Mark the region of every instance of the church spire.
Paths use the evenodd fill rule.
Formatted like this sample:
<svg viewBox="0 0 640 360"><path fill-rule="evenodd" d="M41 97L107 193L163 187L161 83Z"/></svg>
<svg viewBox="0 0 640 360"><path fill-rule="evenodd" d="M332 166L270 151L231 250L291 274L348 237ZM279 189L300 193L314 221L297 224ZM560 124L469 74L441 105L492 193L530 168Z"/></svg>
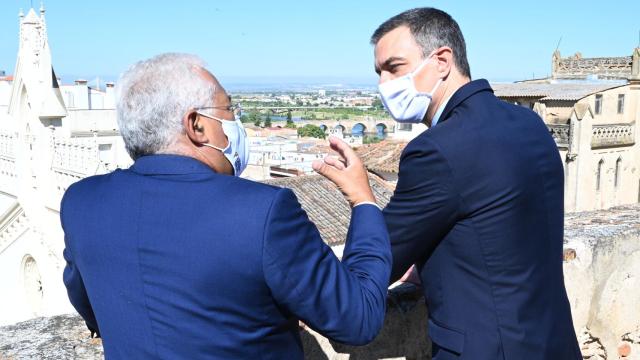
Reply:
<svg viewBox="0 0 640 360"><path fill-rule="evenodd" d="M39 17L32 7L26 15L20 18L20 40L11 98L8 110L10 114L21 114L27 111L22 104L29 104L28 111L41 118L60 118L66 116L66 110L52 66L51 52L49 47L46 23L44 16L45 11L43 3L41 4Z"/></svg>

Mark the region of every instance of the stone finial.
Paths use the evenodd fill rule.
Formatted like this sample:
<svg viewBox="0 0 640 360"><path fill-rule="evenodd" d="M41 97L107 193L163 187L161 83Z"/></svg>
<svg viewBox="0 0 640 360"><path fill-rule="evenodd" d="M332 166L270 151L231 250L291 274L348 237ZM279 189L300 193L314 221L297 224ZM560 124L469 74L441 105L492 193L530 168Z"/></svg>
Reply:
<svg viewBox="0 0 640 360"><path fill-rule="evenodd" d="M44 3L45 2L41 1L40 6L40 14L43 15L44 15L45 11Z"/></svg>
<svg viewBox="0 0 640 360"><path fill-rule="evenodd" d="M24 13L22 8L20 8L19 13L18 15L20 19L23 19L24 17Z"/></svg>
<svg viewBox="0 0 640 360"><path fill-rule="evenodd" d="M640 80L640 47L634 49L632 56L632 68L631 73L630 80Z"/></svg>

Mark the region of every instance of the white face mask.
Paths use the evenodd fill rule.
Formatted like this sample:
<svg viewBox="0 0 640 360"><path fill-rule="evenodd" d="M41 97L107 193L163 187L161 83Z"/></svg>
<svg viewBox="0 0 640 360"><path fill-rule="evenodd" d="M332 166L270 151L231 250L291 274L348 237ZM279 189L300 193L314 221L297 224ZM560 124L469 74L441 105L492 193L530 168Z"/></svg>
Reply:
<svg viewBox="0 0 640 360"><path fill-rule="evenodd" d="M397 122L406 123L418 123L422 122L431 102L433 95L442 81L440 78L430 93L419 93L415 86L414 78L431 59L432 53L413 71L401 77L382 83L378 86L382 101L386 108Z"/></svg>
<svg viewBox="0 0 640 360"><path fill-rule="evenodd" d="M246 140L247 135L242 123L237 116L235 120L226 120L218 118L208 114L197 111L197 113L208 118L216 120L220 122L222 126L222 129L228 140L228 144L224 149L211 144L203 143L202 145L221 151L234 168L234 175L239 176L247 168L249 157L249 148L248 143Z"/></svg>

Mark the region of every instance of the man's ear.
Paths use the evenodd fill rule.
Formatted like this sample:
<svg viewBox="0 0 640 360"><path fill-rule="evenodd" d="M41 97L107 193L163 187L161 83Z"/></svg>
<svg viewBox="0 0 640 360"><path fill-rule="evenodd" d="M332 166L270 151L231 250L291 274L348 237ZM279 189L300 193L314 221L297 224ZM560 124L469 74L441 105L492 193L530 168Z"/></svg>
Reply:
<svg viewBox="0 0 640 360"><path fill-rule="evenodd" d="M182 119L183 126L185 130L187 137L193 142L198 144L207 143L209 142L207 136L206 136L204 127L202 123L202 119L195 110L191 110L184 115Z"/></svg>
<svg viewBox="0 0 640 360"><path fill-rule="evenodd" d="M451 48L446 46L442 46L444 47L439 48L435 54L437 61L437 70L439 73L441 79L445 79L451 72L454 65L453 53Z"/></svg>

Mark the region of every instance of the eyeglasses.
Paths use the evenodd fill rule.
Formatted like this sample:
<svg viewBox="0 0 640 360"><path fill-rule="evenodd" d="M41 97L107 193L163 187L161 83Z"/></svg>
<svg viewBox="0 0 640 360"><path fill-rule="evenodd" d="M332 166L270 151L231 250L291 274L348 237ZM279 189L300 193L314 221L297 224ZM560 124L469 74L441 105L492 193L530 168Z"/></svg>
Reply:
<svg viewBox="0 0 640 360"><path fill-rule="evenodd" d="M228 111L229 112L234 113L237 111L236 110L240 109L240 105L236 103L234 103L227 106L220 106L200 107L194 109L198 111L201 110L205 110L212 109Z"/></svg>

